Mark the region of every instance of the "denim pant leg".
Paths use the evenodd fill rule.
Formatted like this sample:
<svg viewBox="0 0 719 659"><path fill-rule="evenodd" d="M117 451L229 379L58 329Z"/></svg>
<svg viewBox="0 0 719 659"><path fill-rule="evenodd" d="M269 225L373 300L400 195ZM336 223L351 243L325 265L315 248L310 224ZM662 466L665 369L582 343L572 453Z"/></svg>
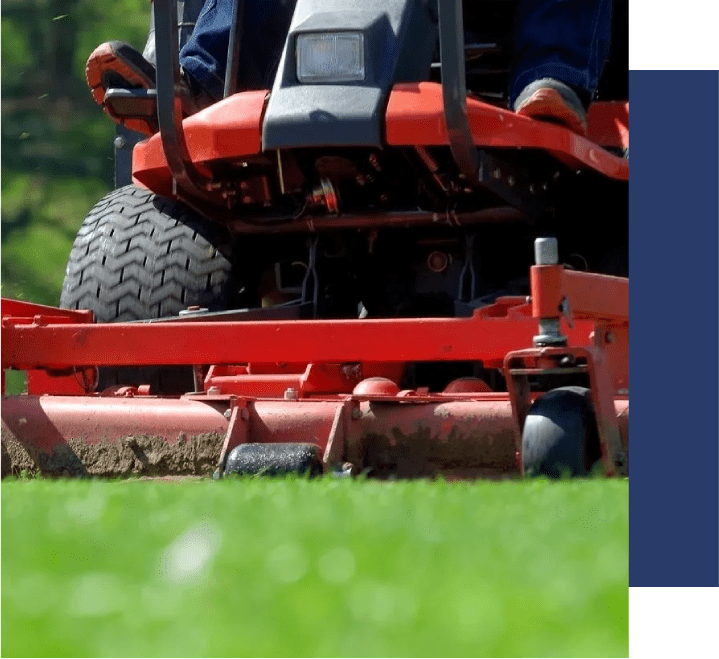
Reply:
<svg viewBox="0 0 719 659"><path fill-rule="evenodd" d="M514 39L514 63L510 81L510 104L512 105L525 86L537 79L551 77L562 81L576 88L584 102L588 104L594 94L609 51L611 36L612 0L521 0L517 11Z"/></svg>
<svg viewBox="0 0 719 659"><path fill-rule="evenodd" d="M262 89L270 86L286 39L296 0L245 0L240 51L239 83L241 89ZM192 35L180 52L180 64L215 99L222 99L234 0L207 0L198 18Z"/></svg>

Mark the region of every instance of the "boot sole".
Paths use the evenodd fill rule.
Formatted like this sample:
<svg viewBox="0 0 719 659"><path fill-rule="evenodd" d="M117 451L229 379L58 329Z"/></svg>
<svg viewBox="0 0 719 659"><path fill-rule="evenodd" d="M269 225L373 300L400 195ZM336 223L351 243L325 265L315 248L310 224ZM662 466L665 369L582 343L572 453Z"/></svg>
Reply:
<svg viewBox="0 0 719 659"><path fill-rule="evenodd" d="M540 120L556 122L564 126L573 132L582 136L587 136L587 123L568 106L558 91L546 88L542 88L533 93L516 111L518 114Z"/></svg>
<svg viewBox="0 0 719 659"><path fill-rule="evenodd" d="M93 98L114 121L123 125L132 130L151 136L156 130L145 120L134 118L126 118L113 114L105 104L106 84L102 77L109 73L113 73L122 78L129 88L141 88L148 89L155 86L155 82L121 55L107 42L97 47L88 59L85 73Z"/></svg>

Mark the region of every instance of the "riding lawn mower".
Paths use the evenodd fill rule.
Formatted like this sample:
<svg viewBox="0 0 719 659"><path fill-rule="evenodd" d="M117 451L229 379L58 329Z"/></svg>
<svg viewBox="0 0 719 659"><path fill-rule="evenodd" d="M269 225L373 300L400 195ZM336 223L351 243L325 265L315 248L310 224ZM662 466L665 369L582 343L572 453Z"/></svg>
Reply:
<svg viewBox="0 0 719 659"><path fill-rule="evenodd" d="M175 91L180 79L177 2L154 0L157 89L107 89L107 101L119 115L156 118L157 132L149 136L118 135L116 149L132 144L131 181L102 198L83 222L72 247L59 308L6 299L2 300L2 474L146 476L309 473L380 477L506 478L527 475L628 476L628 312L627 219L628 165L627 2L615 2L612 51L588 116L588 137L508 110L509 35L516 2L440 0L297 0L273 84L264 89L244 88L238 78L238 54L243 35L243 1L235 2L223 100L184 118ZM4 396L4 372L9 368L27 371L27 394Z"/></svg>

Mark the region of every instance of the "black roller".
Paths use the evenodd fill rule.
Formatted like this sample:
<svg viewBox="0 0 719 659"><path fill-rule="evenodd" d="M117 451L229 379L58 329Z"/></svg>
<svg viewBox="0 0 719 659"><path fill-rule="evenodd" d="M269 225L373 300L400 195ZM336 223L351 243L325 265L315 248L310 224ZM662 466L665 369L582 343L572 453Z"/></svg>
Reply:
<svg viewBox="0 0 719 659"><path fill-rule="evenodd" d="M323 468L318 445L308 443L246 443L238 446L230 452L226 462L225 474L251 475L258 474L273 476L292 474L315 476L322 474Z"/></svg>

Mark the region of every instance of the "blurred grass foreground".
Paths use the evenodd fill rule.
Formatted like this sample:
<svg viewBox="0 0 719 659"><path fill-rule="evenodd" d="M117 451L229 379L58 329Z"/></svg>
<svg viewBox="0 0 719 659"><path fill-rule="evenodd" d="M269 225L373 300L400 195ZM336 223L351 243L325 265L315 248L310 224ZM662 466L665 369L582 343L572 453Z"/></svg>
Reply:
<svg viewBox="0 0 719 659"><path fill-rule="evenodd" d="M2 656L330 656L611 657L628 655L628 482L600 480L453 483L251 479L208 482L5 481L2 485Z"/></svg>

